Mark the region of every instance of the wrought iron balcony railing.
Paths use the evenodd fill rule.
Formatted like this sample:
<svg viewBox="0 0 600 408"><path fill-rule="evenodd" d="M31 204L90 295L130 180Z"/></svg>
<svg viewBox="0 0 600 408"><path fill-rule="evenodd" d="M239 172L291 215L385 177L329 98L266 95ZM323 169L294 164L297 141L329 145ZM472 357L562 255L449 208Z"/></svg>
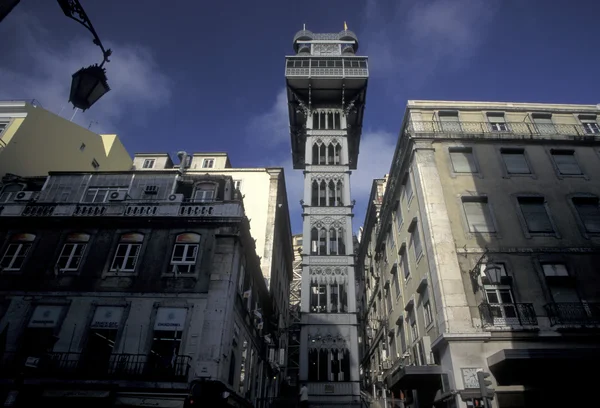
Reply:
<svg viewBox="0 0 600 408"><path fill-rule="evenodd" d="M58 378L74 378L104 380L129 380L148 381L187 382L191 360L191 356L180 356L162 357L153 355L129 354L114 354L104 361L94 358L88 358L80 353L66 353L49 353L39 358L34 365L26 363L26 357L13 353L5 353L0 361L0 375L4 377L17 375L21 373L29 377L43 378L47 377Z"/></svg>
<svg viewBox="0 0 600 408"><path fill-rule="evenodd" d="M551 325L559 325L563 324L568 325L595 325L600 324L600 303L586 303L577 302L573 303L549 303L544 306L550 320Z"/></svg>
<svg viewBox="0 0 600 408"><path fill-rule="evenodd" d="M536 326L538 323L534 308L531 303L509 303L503 304L482 302L479 306L480 313L483 327L514 326Z"/></svg>
<svg viewBox="0 0 600 408"><path fill-rule="evenodd" d="M575 139L596 140L600 140L600 128L578 124L539 124L523 122L502 122L498 123L488 122L451 122L435 120L429 121L410 121L407 128L410 135L442 134L446 137L453 138L485 137L494 138L502 138L511 139L516 137L525 138L534 138L538 137Z"/></svg>
<svg viewBox="0 0 600 408"><path fill-rule="evenodd" d="M286 77L358 77L356 78L368 77L368 63L366 58L362 57L352 57L336 58L316 57L312 58L300 57L288 57L286 63Z"/></svg>

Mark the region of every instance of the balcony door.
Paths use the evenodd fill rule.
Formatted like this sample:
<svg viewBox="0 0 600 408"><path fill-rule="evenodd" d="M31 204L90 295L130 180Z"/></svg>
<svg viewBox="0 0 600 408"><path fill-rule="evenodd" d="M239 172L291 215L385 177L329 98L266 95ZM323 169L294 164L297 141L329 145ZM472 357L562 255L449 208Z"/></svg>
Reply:
<svg viewBox="0 0 600 408"><path fill-rule="evenodd" d="M86 343L84 347L82 362L83 370L88 373L102 376L110 373L115 367L111 367L111 359L114 349L119 327L122 319L124 308L111 306L100 306L96 308L90 327Z"/></svg>
<svg viewBox="0 0 600 408"><path fill-rule="evenodd" d="M516 308L514 302L514 298L510 286L492 285L485 285L485 291L486 297L490 307L493 319L494 326L503 326L516 325L520 324Z"/></svg>
<svg viewBox="0 0 600 408"><path fill-rule="evenodd" d="M152 343L148 359L147 370L154 375L178 375L182 365L178 358L182 344L182 334L187 314L187 309L183 308L161 308L158 309L152 338Z"/></svg>

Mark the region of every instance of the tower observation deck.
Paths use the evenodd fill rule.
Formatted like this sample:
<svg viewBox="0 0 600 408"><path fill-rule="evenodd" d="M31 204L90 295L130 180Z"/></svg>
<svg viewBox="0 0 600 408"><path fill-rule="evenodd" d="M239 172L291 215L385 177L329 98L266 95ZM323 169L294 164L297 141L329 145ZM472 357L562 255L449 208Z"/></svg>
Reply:
<svg viewBox="0 0 600 408"><path fill-rule="evenodd" d="M295 34L293 42L294 55L287 56L285 72L287 89L292 152L294 168L304 170L303 221L299 375L300 381L308 385L310 400L317 403L359 401L360 397L355 275L352 234L353 201L350 196L350 173L357 165L368 78L368 58L363 56L357 56L358 40L354 33L346 29L338 33L314 33L304 29Z"/></svg>

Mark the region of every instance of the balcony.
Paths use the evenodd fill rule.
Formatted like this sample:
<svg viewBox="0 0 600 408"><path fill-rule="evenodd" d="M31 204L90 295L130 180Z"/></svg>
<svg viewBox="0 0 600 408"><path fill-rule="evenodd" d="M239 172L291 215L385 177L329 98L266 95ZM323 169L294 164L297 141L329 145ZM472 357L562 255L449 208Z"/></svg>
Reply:
<svg viewBox="0 0 600 408"><path fill-rule="evenodd" d="M345 58L324 58L288 57L286 60L286 71L285 73L287 78L300 77L325 78L329 77L338 78L368 78L368 68L367 59L363 57Z"/></svg>
<svg viewBox="0 0 600 408"><path fill-rule="evenodd" d="M150 358L146 355L136 354L113 354L105 363L100 363L94 359L86 361L81 353L51 353L41 358L32 366L25 366L25 360L14 353L5 353L0 363L0 377L10 377L24 371L26 377L45 378L66 378L88 380L123 380L138 381L187 382L191 360L191 356L175 356L171 359L157 358Z"/></svg>
<svg viewBox="0 0 600 408"><path fill-rule="evenodd" d="M573 140L600 141L600 132L593 128L578 124L539 124L523 122L503 122L499 123L483 122L450 122L435 120L429 121L410 121L407 126L407 131L411 136L422 137L428 137L439 135L445 138L455 138L459 139L470 138L513 139L554 139Z"/></svg>
<svg viewBox="0 0 600 408"><path fill-rule="evenodd" d="M68 203L8 202L0 205L0 217L137 217L243 217L243 209L240 202L223 202L197 203L191 202L175 203L166 201L162 202L118 201L120 202L90 203Z"/></svg>
<svg viewBox="0 0 600 408"><path fill-rule="evenodd" d="M558 325L596 325L600 324L600 303L586 303L576 302L574 303L550 303L545 305L544 307L549 318L551 326Z"/></svg>
<svg viewBox="0 0 600 408"><path fill-rule="evenodd" d="M533 304L529 303L509 303L503 304L482 302L479 306L482 324L483 328L518 326L537 326L538 323Z"/></svg>

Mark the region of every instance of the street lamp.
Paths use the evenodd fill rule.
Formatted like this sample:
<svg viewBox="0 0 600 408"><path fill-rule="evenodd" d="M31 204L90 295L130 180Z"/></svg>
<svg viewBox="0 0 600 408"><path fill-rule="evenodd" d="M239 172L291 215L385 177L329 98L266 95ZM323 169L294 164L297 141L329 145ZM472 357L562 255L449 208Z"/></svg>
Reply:
<svg viewBox="0 0 600 408"><path fill-rule="evenodd" d="M93 34L94 38L93 43L101 48L103 55L103 60L100 65L96 64L80 70L73 74L69 100L75 107L84 111L89 108L104 95L110 90L107 80L105 70L103 66L106 62L110 62L109 58L113 52L109 49L105 49L85 11L78 0L57 0L65 15L81 24Z"/></svg>
<svg viewBox="0 0 600 408"><path fill-rule="evenodd" d="M486 277L490 283L491 284L496 284L500 283L502 276L502 268L497 265L493 264L491 265L486 265L484 272Z"/></svg>

